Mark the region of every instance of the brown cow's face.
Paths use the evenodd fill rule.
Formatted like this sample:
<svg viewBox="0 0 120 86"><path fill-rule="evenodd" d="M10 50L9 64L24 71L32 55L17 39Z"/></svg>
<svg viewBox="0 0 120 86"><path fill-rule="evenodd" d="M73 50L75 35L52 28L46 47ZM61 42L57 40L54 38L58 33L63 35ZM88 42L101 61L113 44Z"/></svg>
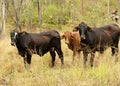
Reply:
<svg viewBox="0 0 120 86"><path fill-rule="evenodd" d="M68 44L70 43L71 32L67 31L63 33L65 34L61 36L63 37L64 40L65 38L65 43Z"/></svg>
<svg viewBox="0 0 120 86"><path fill-rule="evenodd" d="M16 39L18 35L18 32L14 30L13 29L10 33L11 43L12 46L15 46L16 42Z"/></svg>

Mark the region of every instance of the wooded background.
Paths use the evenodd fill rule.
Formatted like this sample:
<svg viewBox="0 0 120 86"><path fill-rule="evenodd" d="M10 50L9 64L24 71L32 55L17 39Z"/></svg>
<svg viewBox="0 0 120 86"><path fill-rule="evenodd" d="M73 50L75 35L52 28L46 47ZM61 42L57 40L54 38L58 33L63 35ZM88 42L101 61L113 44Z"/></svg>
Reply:
<svg viewBox="0 0 120 86"><path fill-rule="evenodd" d="M41 32L50 29L56 29L60 34L61 35L66 31L72 31L73 28L77 25L83 21L87 23L89 26L94 27L105 26L103 25L109 24L116 23L115 21L111 19L111 13L115 12L115 10L118 10L118 14L120 17L120 0L0 0L0 55L0 86L42 86L40 85L47 86L120 86L120 52L118 52L118 61L116 64L114 61L115 57L111 56L111 48L108 48L103 55L98 54L97 51L95 57L94 62L94 66L95 67L91 68L89 62L90 62L90 58L88 57L87 65L87 69L85 71L83 68L83 57L82 53L81 53L79 58L76 57L74 63L71 63L71 62L73 58L73 52L69 49L64 40L61 40L61 47L63 52L64 58L64 64L62 67L59 57L56 55L55 67L53 68L50 67L51 59L51 57L49 53L46 54L42 57L41 57L37 55L33 55L31 65L31 69L32 73L27 72L24 66L24 62L22 57L18 54L18 51L16 47L11 46L10 41L10 31L14 29L17 29L22 31L33 32ZM116 24L120 25L120 21ZM119 44L119 49L120 47L120 42Z"/></svg>
<svg viewBox="0 0 120 86"><path fill-rule="evenodd" d="M0 23L1 29L4 35L11 30L16 28L17 29L21 31L24 29L26 29L31 32L33 30L39 29L39 31L41 31L45 29L51 29L55 28L60 30L66 28L63 28L63 26L67 26L69 27L73 26L73 27L83 21L87 22L88 24L94 27L110 23L114 22L111 19L111 13L115 11L116 10L118 10L118 15L120 12L119 13L120 4L120 0L1 0L0 13Z"/></svg>

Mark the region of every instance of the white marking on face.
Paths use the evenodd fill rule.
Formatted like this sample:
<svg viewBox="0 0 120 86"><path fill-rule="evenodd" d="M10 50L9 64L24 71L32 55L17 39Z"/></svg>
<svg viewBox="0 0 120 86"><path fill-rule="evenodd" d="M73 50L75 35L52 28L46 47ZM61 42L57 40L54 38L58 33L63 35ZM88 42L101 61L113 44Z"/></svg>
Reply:
<svg viewBox="0 0 120 86"><path fill-rule="evenodd" d="M16 37L18 33L16 32L15 31L14 39L16 39Z"/></svg>

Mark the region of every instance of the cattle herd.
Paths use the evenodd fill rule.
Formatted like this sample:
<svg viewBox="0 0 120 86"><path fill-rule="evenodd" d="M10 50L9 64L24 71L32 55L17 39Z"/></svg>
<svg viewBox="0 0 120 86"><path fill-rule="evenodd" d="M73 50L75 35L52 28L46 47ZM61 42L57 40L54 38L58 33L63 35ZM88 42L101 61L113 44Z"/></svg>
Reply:
<svg viewBox="0 0 120 86"><path fill-rule="evenodd" d="M54 65L56 54L56 52L61 60L61 63L64 64L64 60L63 53L61 47L61 40L64 39L65 39L65 43L69 46L67 47L73 51L73 60L71 61L74 61L74 58L78 52L79 55L82 50L83 52L83 64L85 69L86 67L86 63L88 56L89 53L90 55L90 63L92 68L95 55L96 50L97 51L101 54L109 47L111 47L112 56L116 55L115 56L116 60L117 58L116 56L118 52L118 46L120 34L120 29L118 25L116 24L110 24L102 27L94 28L94 29L89 26L84 22L81 22L79 25L74 28L73 27L73 32L67 31L63 33L60 37L59 31L58 33L56 30L52 30L44 32L39 33L35 33L19 32L15 30L12 30L10 33L11 41L11 45L16 46L17 50L18 48L18 53L22 56L24 60L24 64L26 69L29 70L29 66L31 63L32 54L37 54L40 56L42 56L48 52L50 52L50 54L52 58L52 66L54 66Z"/></svg>

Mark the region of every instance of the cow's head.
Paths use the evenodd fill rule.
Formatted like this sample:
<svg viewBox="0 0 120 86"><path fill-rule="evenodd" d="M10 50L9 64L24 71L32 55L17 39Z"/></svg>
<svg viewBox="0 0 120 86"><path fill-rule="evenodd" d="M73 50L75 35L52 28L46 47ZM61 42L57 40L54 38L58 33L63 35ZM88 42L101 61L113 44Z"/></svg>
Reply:
<svg viewBox="0 0 120 86"><path fill-rule="evenodd" d="M17 39L18 35L18 31L14 30L13 29L10 33L11 43L12 46L15 46L16 44Z"/></svg>
<svg viewBox="0 0 120 86"><path fill-rule="evenodd" d="M77 32L79 29L79 35L80 33L81 40L85 40L86 39L86 35L87 31L91 31L91 29L86 23L82 22L78 25L78 26L74 28Z"/></svg>
<svg viewBox="0 0 120 86"><path fill-rule="evenodd" d="M68 44L70 43L70 40L72 36L71 32L67 31L65 32L64 33L61 37L61 39L65 39L65 43Z"/></svg>

